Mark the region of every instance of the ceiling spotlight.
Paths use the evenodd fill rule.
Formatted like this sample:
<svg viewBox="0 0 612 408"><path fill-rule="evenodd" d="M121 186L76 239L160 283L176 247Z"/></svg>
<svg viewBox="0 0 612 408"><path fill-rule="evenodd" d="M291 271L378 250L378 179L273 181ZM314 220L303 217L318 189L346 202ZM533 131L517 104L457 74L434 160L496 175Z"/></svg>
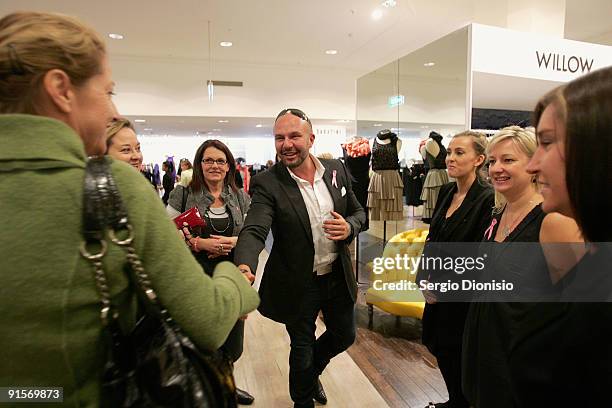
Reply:
<svg viewBox="0 0 612 408"><path fill-rule="evenodd" d="M218 123L227 123L230 121L228 120L218 120Z"/></svg>
<svg viewBox="0 0 612 408"><path fill-rule="evenodd" d="M375 9L372 13L372 15L371 15L374 20L378 20L382 17L383 13L382 10L378 9Z"/></svg>
<svg viewBox="0 0 612 408"><path fill-rule="evenodd" d="M382 124L378 123L377 124L373 124L373 127L382 127Z"/></svg>
<svg viewBox="0 0 612 408"><path fill-rule="evenodd" d="M338 54L338 51L334 49L328 49L330 50L326 50L325 53L329 55L334 55Z"/></svg>
<svg viewBox="0 0 612 408"><path fill-rule="evenodd" d="M109 33L108 36L109 37L112 39L117 40L121 40L125 37L123 35L116 33Z"/></svg>
<svg viewBox="0 0 612 408"><path fill-rule="evenodd" d="M147 121L143 119L135 119L134 122L139 123L144 123Z"/></svg>
<svg viewBox="0 0 612 408"><path fill-rule="evenodd" d="M435 65L435 62L428 62L423 64L425 65L423 66L427 67L431 67Z"/></svg>
<svg viewBox="0 0 612 408"><path fill-rule="evenodd" d="M257 123L256 128L260 128L264 126L262 124L258 124Z"/></svg>
<svg viewBox="0 0 612 408"><path fill-rule="evenodd" d="M220 41L220 46L225 47L230 47L234 44L232 42L228 41L222 41L221 43Z"/></svg>

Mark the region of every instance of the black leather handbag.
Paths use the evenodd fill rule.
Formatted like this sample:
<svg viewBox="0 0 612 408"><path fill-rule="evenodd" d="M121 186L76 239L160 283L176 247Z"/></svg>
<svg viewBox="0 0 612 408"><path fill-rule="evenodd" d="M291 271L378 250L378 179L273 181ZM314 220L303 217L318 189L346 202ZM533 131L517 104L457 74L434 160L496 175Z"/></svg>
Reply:
<svg viewBox="0 0 612 408"><path fill-rule="evenodd" d="M232 408L237 406L232 364L220 354L200 351L183 332L159 301L133 245L132 227L111 173L108 159L103 157L89 159L86 169L84 193L84 240L80 246L81 255L93 265L96 286L101 299L101 318L108 343L109 356L103 373L101 401L103 405L115 407L165 407ZM107 236L113 244L125 248L130 279L138 294L141 316L132 332L126 334L120 329L117 310L111 302L110 293L102 262L107 250Z"/></svg>

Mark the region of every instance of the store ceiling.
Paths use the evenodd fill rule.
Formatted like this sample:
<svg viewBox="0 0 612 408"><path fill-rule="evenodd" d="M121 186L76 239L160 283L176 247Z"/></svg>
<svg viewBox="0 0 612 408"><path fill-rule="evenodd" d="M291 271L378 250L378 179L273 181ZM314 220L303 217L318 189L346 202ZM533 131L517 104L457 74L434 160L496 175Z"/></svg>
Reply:
<svg viewBox="0 0 612 408"><path fill-rule="evenodd" d="M278 0L177 0L173 1L129 0L84 1L80 0L27 0L13 1L1 0L0 15L17 10L43 10L60 12L77 16L93 25L101 34L120 33L126 37L121 41L108 40L110 52L115 55L162 58L209 59L207 22L211 21L212 56L214 60L222 61L308 66L322 66L354 70L366 73L472 22L476 7L484 4L479 0L398 0L396 8L382 9L384 14L380 20L372 20L371 13L382 2L375 0L312 0L305 2ZM612 0L567 0L566 37L578 40L591 40L612 45ZM235 45L226 49L218 44L222 41L231 41ZM325 55L327 49L338 49L338 55Z"/></svg>
<svg viewBox="0 0 612 408"><path fill-rule="evenodd" d="M212 60L257 64L331 68L365 74L472 22L478 5L487 4L481 0L398 0L395 9L384 9L383 17L375 22L370 14L382 2L377 0L312 0L305 2L278 0L177 0L173 1L129 0L84 1L80 0L0 0L0 15L19 10L51 11L74 15L89 23L101 34L119 33L125 36L121 41L107 39L109 51L114 56L163 59L206 60L210 57L207 24L211 21ZM229 135L271 134L271 120L267 118L233 118L228 124L218 124L221 118L149 117L145 124L137 124L140 133L193 135L198 130ZM566 38L612 45L612 0L566 0ZM220 47L219 41L231 41L234 45L229 48ZM338 49L338 55L325 55L327 49ZM319 120L319 125L339 124L335 121ZM442 63L430 71L445 69ZM256 123L262 123L263 128L255 128Z"/></svg>

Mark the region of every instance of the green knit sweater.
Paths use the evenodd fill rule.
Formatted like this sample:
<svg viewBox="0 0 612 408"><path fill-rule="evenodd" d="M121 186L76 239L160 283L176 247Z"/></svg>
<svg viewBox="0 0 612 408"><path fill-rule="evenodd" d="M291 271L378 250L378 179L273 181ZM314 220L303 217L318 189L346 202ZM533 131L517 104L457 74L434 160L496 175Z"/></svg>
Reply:
<svg viewBox="0 0 612 408"><path fill-rule="evenodd" d="M80 255L78 247L82 239L82 194L86 156L80 138L64 123L44 117L25 115L0 115L0 314L0 386L55 386L64 388L64 406L83 407L98 406L100 402L100 377L106 357L100 318L100 304L91 267ZM211 279L204 273L181 239L149 183L134 169L122 162L112 161L112 170L134 229L134 245L161 301L190 338L201 348L215 350L221 345L239 317L255 309L260 301L257 294L231 263L220 263ZM103 262L109 280L113 302L118 306L123 327L130 328L135 322L135 295L124 272L125 251L109 243L109 251Z"/></svg>

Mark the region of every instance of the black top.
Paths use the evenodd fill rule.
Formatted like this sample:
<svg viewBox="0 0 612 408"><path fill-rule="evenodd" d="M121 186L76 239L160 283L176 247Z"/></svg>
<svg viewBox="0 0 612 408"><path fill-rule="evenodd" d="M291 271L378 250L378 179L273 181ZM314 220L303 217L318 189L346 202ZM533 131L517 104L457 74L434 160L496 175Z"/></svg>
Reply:
<svg viewBox="0 0 612 408"><path fill-rule="evenodd" d="M493 299L494 294L487 292L470 306L465 326L463 348L463 391L469 402L475 407L513 407L508 360L508 350L513 343L519 326L524 323L526 315L533 310L534 303L503 302L499 299ZM494 279L499 282L504 279L515 283L515 288L521 287L521 295L532 288L539 293L543 287L550 294L553 288L544 255L539 245L533 244L528 247L515 243L537 243L545 214L542 210L541 205L537 205L527 214L510 234L502 242L495 244L494 239L504 211L493 216L496 222L485 234L480 252L488 255L483 281Z"/></svg>
<svg viewBox="0 0 612 408"><path fill-rule="evenodd" d="M375 137L372 149L372 170L376 171L383 170L399 170L399 163L397 147L397 137L395 137L387 144L379 144Z"/></svg>
<svg viewBox="0 0 612 408"><path fill-rule="evenodd" d="M529 315L528 324L522 325L509 352L509 364L512 388L516 406L521 407L545 406L550 407L609 407L612 382L612 302L578 302L538 303ZM575 268L577 275L587 270L603 286L607 286L611 275L612 256L608 245L607 250L586 254ZM564 292L571 290L562 283ZM574 271L565 275L572 279ZM608 297L610 293L608 285Z"/></svg>
<svg viewBox="0 0 612 408"><path fill-rule="evenodd" d="M494 204L494 195L492 187L477 179L473 183L460 206L448 219L446 213L458 188L454 181L441 187L438 200L435 207L426 244L424 250L424 255L429 255L431 251L437 250L436 246L428 243L461 242L480 242L486 228L490 224L491 216L491 210ZM442 349L451 349L455 350L461 348L464 325L469 303L440 303L426 304L423 319L423 342L433 354ZM433 282L447 280L450 274L455 275L452 271L447 273L430 271L428 276L421 270L417 275L417 282L423 279ZM474 245L474 252L465 256L475 256L478 248Z"/></svg>
<svg viewBox="0 0 612 408"><path fill-rule="evenodd" d="M233 219L230 212L226 211L226 206L218 208L209 208L202 214L205 220L206 224L202 232L201 238L208 238L212 235L217 235L229 237L232 236L233 228ZM233 249L229 255L220 256L215 258L208 258L208 253L204 251L195 254L195 257L208 275L212 276L214 269L220 262L227 261L233 262L234 253ZM213 213L211 218L211 212Z"/></svg>

